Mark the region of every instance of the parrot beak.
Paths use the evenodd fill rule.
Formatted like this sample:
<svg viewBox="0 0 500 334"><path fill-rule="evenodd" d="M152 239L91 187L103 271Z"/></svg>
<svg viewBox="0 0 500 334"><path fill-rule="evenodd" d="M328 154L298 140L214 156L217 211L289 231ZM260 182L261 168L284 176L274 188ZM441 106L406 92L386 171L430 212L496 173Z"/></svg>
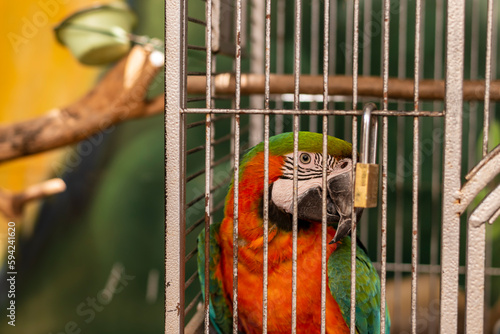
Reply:
<svg viewBox="0 0 500 334"><path fill-rule="evenodd" d="M351 177L351 167L347 166L330 172L327 179L326 218L328 225L338 223L337 230L332 242L337 242L350 233L352 225L352 209L353 187ZM322 177L317 177L299 182L298 208L297 212L300 225L306 226L310 223L321 223L323 218L322 215L323 209L322 188ZM292 180L284 180L280 179L271 184L269 195L269 218L285 231L292 231L292 223L293 207L292 196L290 191ZM358 218L361 215L362 209L357 208L355 212Z"/></svg>
<svg viewBox="0 0 500 334"><path fill-rule="evenodd" d="M353 188L350 170L334 177L328 181L328 186L329 200L331 199L332 204L340 218L335 235L330 244L338 242L351 232L352 226L352 198ZM363 210L357 207L355 210L357 218L359 218Z"/></svg>

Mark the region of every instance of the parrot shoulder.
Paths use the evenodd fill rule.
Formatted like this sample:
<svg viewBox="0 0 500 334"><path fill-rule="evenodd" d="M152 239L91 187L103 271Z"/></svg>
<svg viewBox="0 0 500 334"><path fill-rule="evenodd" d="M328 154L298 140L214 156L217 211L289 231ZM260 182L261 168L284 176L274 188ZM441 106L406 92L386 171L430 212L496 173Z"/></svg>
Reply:
<svg viewBox="0 0 500 334"><path fill-rule="evenodd" d="M368 256L360 246L357 246L356 259L356 330L360 333L380 333L380 279ZM332 295L338 304L346 324L349 326L350 322L350 307L351 257L351 238L345 237L338 245L337 249L331 254L328 260L328 286ZM390 323L388 312L386 312L386 332L389 333Z"/></svg>

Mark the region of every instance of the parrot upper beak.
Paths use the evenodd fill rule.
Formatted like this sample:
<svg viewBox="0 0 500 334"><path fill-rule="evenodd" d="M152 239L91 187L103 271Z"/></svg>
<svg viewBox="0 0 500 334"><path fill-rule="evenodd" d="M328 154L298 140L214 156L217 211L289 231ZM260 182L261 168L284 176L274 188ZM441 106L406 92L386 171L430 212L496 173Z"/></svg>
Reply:
<svg viewBox="0 0 500 334"><path fill-rule="evenodd" d="M352 226L352 197L353 189L351 177L351 173L349 171L338 175L329 180L328 185L328 189L329 195L337 212L340 217L336 233L330 244L335 243L341 240L350 233ZM355 211L358 218L359 218L363 210L358 207Z"/></svg>

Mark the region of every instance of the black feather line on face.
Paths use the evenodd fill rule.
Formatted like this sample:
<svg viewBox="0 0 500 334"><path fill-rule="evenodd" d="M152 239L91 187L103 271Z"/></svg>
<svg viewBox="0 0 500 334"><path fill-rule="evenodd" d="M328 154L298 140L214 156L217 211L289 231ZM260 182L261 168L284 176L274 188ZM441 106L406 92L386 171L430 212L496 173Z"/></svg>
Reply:
<svg viewBox="0 0 500 334"><path fill-rule="evenodd" d="M322 164L323 158L322 154L318 153L314 153L312 158L314 162L312 167L304 167L299 164L298 167L298 180L301 181L322 177ZM293 179L293 158L287 156L284 163L282 167L283 172L280 178L289 180ZM327 161L327 166L333 167L336 163L336 159L332 156L328 154Z"/></svg>

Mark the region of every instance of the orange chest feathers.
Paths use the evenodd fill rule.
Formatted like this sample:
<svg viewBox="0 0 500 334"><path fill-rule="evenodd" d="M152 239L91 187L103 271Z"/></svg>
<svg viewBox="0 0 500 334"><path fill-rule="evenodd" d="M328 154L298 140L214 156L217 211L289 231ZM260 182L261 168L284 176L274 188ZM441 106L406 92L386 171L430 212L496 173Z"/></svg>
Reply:
<svg viewBox="0 0 500 334"><path fill-rule="evenodd" d="M306 231L300 231L297 243L297 263L296 326L298 333L319 333L321 326L321 277L322 273L321 248L321 224L315 224ZM267 328L269 333L291 332L292 316L292 232L278 232L271 227L269 235L268 265ZM240 240L238 252L238 303L239 327L246 333L262 333L263 301L263 251L261 242L248 243ZM226 218L222 224L220 238L221 252L220 275L229 304L232 309L233 278L232 219ZM349 329L341 315L339 307L326 286L326 333L348 333ZM333 228L328 228L327 240L331 240L336 232ZM327 245L327 259L337 246L333 245Z"/></svg>

